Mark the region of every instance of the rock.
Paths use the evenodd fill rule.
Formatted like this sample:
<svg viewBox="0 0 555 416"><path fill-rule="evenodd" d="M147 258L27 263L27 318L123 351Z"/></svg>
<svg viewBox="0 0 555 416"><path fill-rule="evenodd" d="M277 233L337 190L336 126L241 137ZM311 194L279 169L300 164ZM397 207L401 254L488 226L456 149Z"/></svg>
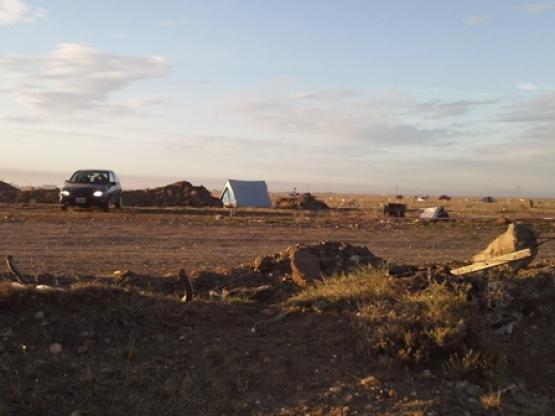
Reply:
<svg viewBox="0 0 555 416"><path fill-rule="evenodd" d="M56 355L61 353L63 349L61 344L59 343L52 343L49 347L49 352Z"/></svg>
<svg viewBox="0 0 555 416"><path fill-rule="evenodd" d="M274 264L274 258L271 256L260 256L255 259L254 264L254 269L255 271L264 272L272 269L272 268Z"/></svg>
<svg viewBox="0 0 555 416"><path fill-rule="evenodd" d="M379 382L377 378L371 375L369 376L364 378L360 380L360 384L364 386L374 386L379 384Z"/></svg>
<svg viewBox="0 0 555 416"><path fill-rule="evenodd" d="M322 272L320 266L320 262L318 257L306 249L296 249L291 256L291 261L292 277L295 283L296 283L300 286L304 287L317 281L322 281Z"/></svg>
<svg viewBox="0 0 555 416"><path fill-rule="evenodd" d="M34 319L39 320L43 320L45 317L45 315L43 311L39 311L34 315Z"/></svg>
<svg viewBox="0 0 555 416"><path fill-rule="evenodd" d="M468 383L465 387L465 391L468 395L473 396L478 396L481 394L481 390L479 386Z"/></svg>
<svg viewBox="0 0 555 416"><path fill-rule="evenodd" d="M329 388L329 392L334 394L338 393L342 391L342 387L338 386L333 386Z"/></svg>
<svg viewBox="0 0 555 416"><path fill-rule="evenodd" d="M387 394L389 398L393 398L397 397L397 393L395 389L392 388L388 390Z"/></svg>
<svg viewBox="0 0 555 416"><path fill-rule="evenodd" d="M495 257L511 253L528 248L532 251L532 256L509 264L508 267L515 269L526 267L535 257L538 252L537 243L537 236L531 226L524 224L514 223L510 223L506 231L495 239L482 251L473 257L471 261L475 262L484 261Z"/></svg>

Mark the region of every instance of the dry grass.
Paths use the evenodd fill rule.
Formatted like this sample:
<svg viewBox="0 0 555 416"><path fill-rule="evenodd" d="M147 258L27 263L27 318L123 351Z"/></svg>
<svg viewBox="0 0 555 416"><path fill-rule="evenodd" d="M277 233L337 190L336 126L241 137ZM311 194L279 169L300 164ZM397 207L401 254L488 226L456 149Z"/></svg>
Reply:
<svg viewBox="0 0 555 416"><path fill-rule="evenodd" d="M363 349L371 355L380 354L385 363L410 364L424 363L436 357L442 360L445 370L454 378L482 376L495 369L500 361L498 346L484 341L485 325L479 317L479 305L469 297L470 284L448 285L433 283L422 290L413 291L407 281L386 276L380 271L363 270L357 273L328 280L324 283L307 289L288 301L289 305L323 312L348 313L358 335Z"/></svg>
<svg viewBox="0 0 555 416"><path fill-rule="evenodd" d="M482 405L485 409L490 411L495 410L500 410L502 403L502 397L500 392L492 392L483 395L480 397L480 401Z"/></svg>

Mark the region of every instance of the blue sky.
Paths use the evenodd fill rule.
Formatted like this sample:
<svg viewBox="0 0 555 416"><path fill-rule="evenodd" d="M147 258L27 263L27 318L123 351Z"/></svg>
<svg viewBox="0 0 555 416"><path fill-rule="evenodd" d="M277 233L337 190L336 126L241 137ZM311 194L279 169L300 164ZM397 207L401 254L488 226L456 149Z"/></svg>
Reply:
<svg viewBox="0 0 555 416"><path fill-rule="evenodd" d="M81 167L108 167L117 170L129 187L152 186L176 179L188 179L216 187L226 177L265 179L277 190L292 186L320 191L480 194L514 194L552 196L555 148L555 1L329 1L323 0L117 1L0 0L0 178L23 185L59 182Z"/></svg>

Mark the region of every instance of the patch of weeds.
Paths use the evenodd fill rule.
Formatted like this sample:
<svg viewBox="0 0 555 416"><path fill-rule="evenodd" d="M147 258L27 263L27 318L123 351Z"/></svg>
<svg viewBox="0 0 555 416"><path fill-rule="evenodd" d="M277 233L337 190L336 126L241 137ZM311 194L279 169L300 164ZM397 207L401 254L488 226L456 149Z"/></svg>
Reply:
<svg viewBox="0 0 555 416"><path fill-rule="evenodd" d="M501 410L502 400L501 392L491 392L481 396L480 401L485 410L492 411L496 411Z"/></svg>
<svg viewBox="0 0 555 416"><path fill-rule="evenodd" d="M312 308L318 309L322 311L333 311L338 312L345 311L356 312L366 304L378 302L378 303L384 299L392 299L395 295L395 289L392 284L393 278L387 277L383 272L370 269L363 270L347 275L327 279L322 283L308 287L287 301L289 306Z"/></svg>
<svg viewBox="0 0 555 416"><path fill-rule="evenodd" d="M445 373L450 379L462 379L480 375L489 369L489 362L480 351L476 351L471 349L463 354L456 353L451 355L448 360L445 361L442 366Z"/></svg>
<svg viewBox="0 0 555 416"><path fill-rule="evenodd" d="M433 359L445 360L444 369L455 378L463 378L477 375L492 374L501 362L502 351L498 351L498 345L487 336L489 332L480 310L480 304L470 296L472 288L469 283L456 283L446 284L432 283L415 292L411 287L409 280L389 277L379 270L362 270L352 274L328 279L323 283L307 288L289 300L289 306L308 308L325 313L340 313L348 316L358 340L357 349L373 356L380 354L380 361L388 365L411 365L427 362Z"/></svg>

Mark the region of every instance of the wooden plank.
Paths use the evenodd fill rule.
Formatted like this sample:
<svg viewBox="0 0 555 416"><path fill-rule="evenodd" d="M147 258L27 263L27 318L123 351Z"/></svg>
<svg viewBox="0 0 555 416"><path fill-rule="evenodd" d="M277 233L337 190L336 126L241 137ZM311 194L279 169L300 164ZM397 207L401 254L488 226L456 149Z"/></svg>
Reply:
<svg viewBox="0 0 555 416"><path fill-rule="evenodd" d="M455 269L453 269L449 272L454 275L462 275L498 266L527 258L533 255L531 249L524 249L515 252L495 257L485 260L474 263L470 265Z"/></svg>

